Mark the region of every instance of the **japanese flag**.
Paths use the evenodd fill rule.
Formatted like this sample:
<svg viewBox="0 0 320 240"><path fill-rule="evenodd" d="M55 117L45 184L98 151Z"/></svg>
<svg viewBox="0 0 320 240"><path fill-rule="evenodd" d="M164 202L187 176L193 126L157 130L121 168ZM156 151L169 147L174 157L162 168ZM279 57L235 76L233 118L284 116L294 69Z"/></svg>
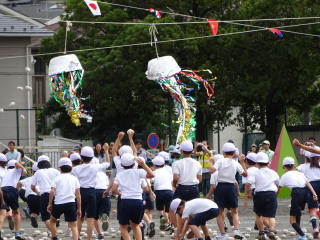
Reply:
<svg viewBox="0 0 320 240"><path fill-rule="evenodd" d="M101 16L101 14L99 6L97 2L96 1L86 0L85 1L88 7L94 16Z"/></svg>

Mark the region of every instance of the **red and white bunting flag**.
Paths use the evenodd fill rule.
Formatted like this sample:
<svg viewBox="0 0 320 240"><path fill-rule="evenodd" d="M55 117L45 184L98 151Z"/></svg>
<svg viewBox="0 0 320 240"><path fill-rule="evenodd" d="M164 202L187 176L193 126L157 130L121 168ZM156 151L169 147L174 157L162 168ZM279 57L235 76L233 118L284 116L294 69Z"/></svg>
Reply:
<svg viewBox="0 0 320 240"><path fill-rule="evenodd" d="M101 16L101 14L99 6L97 2L96 1L86 0L85 1L88 7L94 16Z"/></svg>
<svg viewBox="0 0 320 240"><path fill-rule="evenodd" d="M208 19L209 25L211 29L213 35L217 35L218 34L219 26L219 21L217 20L212 19Z"/></svg>

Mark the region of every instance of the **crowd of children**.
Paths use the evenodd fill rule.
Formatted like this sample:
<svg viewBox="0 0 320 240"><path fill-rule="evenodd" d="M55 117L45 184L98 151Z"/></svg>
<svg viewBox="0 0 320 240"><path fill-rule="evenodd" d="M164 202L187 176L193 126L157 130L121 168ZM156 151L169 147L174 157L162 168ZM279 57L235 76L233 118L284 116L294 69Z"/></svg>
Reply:
<svg viewBox="0 0 320 240"><path fill-rule="evenodd" d="M158 213L160 230L169 231L175 239L189 238L211 240L210 233L206 221L216 218L219 234L215 240L228 240L226 221L226 214L233 226L233 238L238 239L245 239L239 228L238 199L240 191L236 176L241 174L245 188L245 207L253 199L253 210L256 215L256 224L255 228L258 232L257 240L275 239L277 234L275 217L278 205L277 197L282 187L288 187L293 190L290 212L290 223L299 236L297 240L308 239L300 227L301 213L307 203L314 238L318 238L319 234L317 210L320 193L320 149L314 146L305 146L295 139L294 144L304 149L305 163L295 168L295 160L290 157L283 158L283 167L286 172L280 179L278 173L270 169L270 157L263 150L257 153L251 152L246 155L239 155L238 150L232 142L224 143L221 154L214 154L209 148L206 141L194 144L188 140L184 141L169 154L164 151L153 157L151 169L146 162L147 156L141 147L141 140L133 141L134 132L131 128L127 132L130 145L122 145L122 140L126 134L121 131L111 148L108 144L98 145L99 159L92 147L87 146L70 153L65 153L58 163L59 170L52 168L50 158L44 155L40 156L32 167L34 175L24 179L20 178L27 175L26 169L16 159L8 160L5 154L0 154L0 240L4 239L3 225L7 211L12 210L14 217L15 238L19 240L25 239L20 230L21 221L19 203L19 190L23 188L24 192L20 196L27 202L32 227L37 228L39 215L51 234L51 240L59 239L57 228L62 214L68 224L68 229L73 240L78 240L84 221L87 221L87 239L91 240L94 228L98 234L97 239L104 239L103 231L107 231L111 206L110 195L117 196L117 215L122 239L127 240L131 239L130 233L132 229L135 240L143 240L145 232L151 239L155 234L155 223L152 218L153 202ZM114 170L110 178L105 173L112 161ZM204 198L200 198L199 185L202 181L201 187ZM198 156L200 160L196 160L192 156Z"/></svg>

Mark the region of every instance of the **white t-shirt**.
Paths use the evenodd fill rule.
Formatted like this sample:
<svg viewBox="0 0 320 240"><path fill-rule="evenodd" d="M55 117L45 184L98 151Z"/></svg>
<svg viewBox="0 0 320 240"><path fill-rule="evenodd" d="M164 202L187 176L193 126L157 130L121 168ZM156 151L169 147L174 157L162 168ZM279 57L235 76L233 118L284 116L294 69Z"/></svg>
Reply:
<svg viewBox="0 0 320 240"><path fill-rule="evenodd" d="M173 179L173 176L172 167L171 167L168 165L164 165L164 167L163 168L167 170L172 177Z"/></svg>
<svg viewBox="0 0 320 240"><path fill-rule="evenodd" d="M121 161L119 156L115 156L113 159L115 165L117 170L117 174L125 170L122 166L121 163ZM135 161L135 167L134 165L133 169L137 169L138 167L138 165Z"/></svg>
<svg viewBox="0 0 320 240"><path fill-rule="evenodd" d="M255 174L255 172L259 169L256 167L251 167L247 169L247 172L248 176L246 177L242 177L242 183L244 184L248 182L248 178L253 175ZM254 189L255 188L255 184L253 184L252 186L251 184L251 189Z"/></svg>
<svg viewBox="0 0 320 240"><path fill-rule="evenodd" d="M218 170L216 171L212 174L211 173L210 180L210 184L212 184L213 186L213 184L217 186L218 184L218 175L219 171Z"/></svg>
<svg viewBox="0 0 320 240"><path fill-rule="evenodd" d="M54 203L57 204L62 204L66 203L75 202L76 195L75 193L76 189L80 189L80 184L77 178L69 173L63 173L55 178L52 183L52 188L56 188Z"/></svg>
<svg viewBox="0 0 320 240"><path fill-rule="evenodd" d="M95 188L96 184L96 180L97 174L99 171L105 171L110 165L109 161L104 163L98 164L82 164L77 166L72 169L72 175L76 176L78 179L80 183L81 188Z"/></svg>
<svg viewBox="0 0 320 240"><path fill-rule="evenodd" d="M227 158L223 158L225 159L220 159L215 162L214 167L217 170L219 170L218 177L218 182L230 183L234 183L236 181L235 178L236 172L239 172L239 174L242 174L244 171L242 167L238 162L233 160L234 159Z"/></svg>
<svg viewBox="0 0 320 240"><path fill-rule="evenodd" d="M0 167L0 186L1 186L3 178L7 170L6 168Z"/></svg>
<svg viewBox="0 0 320 240"><path fill-rule="evenodd" d="M163 167L164 168L159 168L154 171L155 176L154 179L154 190L172 190L172 184L173 176Z"/></svg>
<svg viewBox="0 0 320 240"><path fill-rule="evenodd" d="M304 163L297 167L297 170L303 173L310 182L313 181L320 181L320 168L313 167L313 168L310 167L310 163Z"/></svg>
<svg viewBox="0 0 320 240"><path fill-rule="evenodd" d="M194 185L199 184L199 180L198 180L197 176L202 176L202 167L199 162L194 159L190 158L185 158L174 162L172 166L172 170L173 174L179 174L180 176L178 182L179 185Z"/></svg>
<svg viewBox="0 0 320 240"><path fill-rule="evenodd" d="M218 208L217 204L209 199L198 198L186 202L185 207L183 211L182 218L188 218L189 216L193 216L199 213L201 213L209 210L213 208Z"/></svg>
<svg viewBox="0 0 320 240"><path fill-rule="evenodd" d="M3 178L1 187L11 186L12 187L16 188L17 186L17 184L20 179L22 173L22 169L18 168L14 168L12 169L8 169L5 174Z"/></svg>
<svg viewBox="0 0 320 240"><path fill-rule="evenodd" d="M145 179L147 172L141 169L127 169L117 174L114 183L118 185L121 189L121 199L137 199L142 200L142 196L141 191L142 184L141 179Z"/></svg>
<svg viewBox="0 0 320 240"><path fill-rule="evenodd" d="M25 197L28 197L30 195L37 195L31 188L32 180L33 176L31 177L29 177L22 180L20 180L21 184L24 186L26 191L25 192ZM39 187L37 186L36 187L36 188L39 192Z"/></svg>
<svg viewBox="0 0 320 240"><path fill-rule="evenodd" d="M52 182L55 177L61 174L60 173L58 170L57 170L53 168L49 168L47 169L41 169L37 171L34 175L32 179L31 185L35 186L39 186L40 194L46 193L50 193L51 189Z"/></svg>
<svg viewBox="0 0 320 240"><path fill-rule="evenodd" d="M277 173L274 171L268 168L260 168L251 176L246 181L252 185L255 184L255 192L272 191L277 192L278 190L279 181L279 177Z"/></svg>
<svg viewBox="0 0 320 240"><path fill-rule="evenodd" d="M306 185L306 181L307 179L303 173L296 171L289 171L282 175L279 185L279 186L284 187L289 187L290 189L295 188L304 188Z"/></svg>
<svg viewBox="0 0 320 240"><path fill-rule="evenodd" d="M108 188L109 182L108 176L103 172L99 171L97 174L96 178L96 182L95 189L102 189L104 190Z"/></svg>

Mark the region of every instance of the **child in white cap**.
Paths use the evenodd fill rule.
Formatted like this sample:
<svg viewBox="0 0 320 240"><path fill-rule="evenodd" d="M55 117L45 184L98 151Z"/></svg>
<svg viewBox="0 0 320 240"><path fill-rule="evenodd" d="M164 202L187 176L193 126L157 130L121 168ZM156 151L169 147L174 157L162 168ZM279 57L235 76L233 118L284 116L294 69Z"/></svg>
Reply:
<svg viewBox="0 0 320 240"><path fill-rule="evenodd" d="M172 183L173 178L171 174L164 168L165 166L165 162L163 157L161 156L157 156L151 161L153 162L155 178L153 179L156 198L156 208L159 214L160 218L160 230L165 230L167 226L171 225L170 224L169 222L169 218L168 214L170 209L170 205L173 198Z"/></svg>
<svg viewBox="0 0 320 240"><path fill-rule="evenodd" d="M295 240L303 240L308 238L302 230L300 226L301 214L301 210L304 210L305 205L308 201L308 197L309 193L308 189L305 187L307 186L311 192L314 201L317 201L317 195L313 188L303 173L297 171L293 171L295 163L295 160L291 157L286 157L283 161L283 166L286 172L281 178L279 186L278 194L282 187L289 187L292 191L291 197L292 197L291 201L290 214L290 223L295 230L300 236ZM315 239L319 236L314 236Z"/></svg>
<svg viewBox="0 0 320 240"><path fill-rule="evenodd" d="M31 188L33 176L32 176L30 177L29 177L19 181L18 183L18 187L20 188L23 186L24 186L26 191L25 192L26 201L29 209L29 214L31 215L30 220L31 218L31 223L32 227L37 228L38 228L37 217L39 216L40 212L40 196L35 193ZM37 163L34 163L32 167L32 169L34 172L34 173L38 171L40 169L37 167ZM37 185L36 188L39 192L39 189Z"/></svg>
<svg viewBox="0 0 320 240"><path fill-rule="evenodd" d="M75 152L74 154L73 152L70 156L70 159L72 163L72 167L75 167L81 164L81 157L79 153Z"/></svg>
<svg viewBox="0 0 320 240"><path fill-rule="evenodd" d="M42 156L39 156L37 162L37 166L39 169L34 175L32 179L31 185L31 189L38 195L40 196L40 212L42 221L44 222L47 228L51 231L50 224L50 214L47 210L48 205L49 201L49 195L51 191L51 187L53 179L57 176L61 174L60 173L57 169L51 168L50 160L48 156L44 155L40 155ZM39 188L36 187L38 186Z"/></svg>
<svg viewBox="0 0 320 240"><path fill-rule="evenodd" d="M0 187L0 190L0 229L4 228L3 227L3 223L6 217L6 212L9 211L9 207L7 206L6 205L4 201L3 194ZM0 186L1 186L2 181L5 174L7 170L6 168L7 160L6 155L0 153ZM0 238L3 238L3 230L1 230L0 231Z"/></svg>
<svg viewBox="0 0 320 240"><path fill-rule="evenodd" d="M72 169L72 174L77 177L80 183L81 205L81 210L82 216L78 220L78 231L80 232L85 216L87 221L87 236L88 240L91 240L94 227L94 218L96 215L96 194L95 190L96 182L96 176L99 171L105 171L110 166L110 162L105 162L101 164L90 164L92 159L94 156L94 152L92 147L86 146L81 149L81 159L83 163L77 166Z"/></svg>
<svg viewBox="0 0 320 240"><path fill-rule="evenodd" d="M211 199L213 197L214 191L217 185L218 173L220 171L215 171L215 172L211 174L210 178L210 182L211 186L209 191L206 197L206 198ZM213 158L213 164L220 159L223 159L224 158L223 155L219 154L217 154L210 158L212 159L210 161L211 163ZM214 165L210 166L213 167L213 166Z"/></svg>
<svg viewBox="0 0 320 240"><path fill-rule="evenodd" d="M244 157L240 155L240 165L238 161L234 161L233 159L236 149L235 145L229 142L224 144L222 149L224 157L223 159L219 159L214 165L211 170L211 174L218 170L217 186L215 190L214 199L220 209L220 214L217 219L218 226L220 231L221 235L217 236L217 240L224 240L228 238L228 236L225 231L224 220L224 209L226 208L231 209L231 214L233 219L234 227L234 239L243 239L243 235L239 230L238 201L238 189L235 184L236 180L235 177L237 172L244 177L248 176L244 164Z"/></svg>
<svg viewBox="0 0 320 240"><path fill-rule="evenodd" d="M252 152L248 153L245 159L245 164L247 168L247 172L248 176L242 178L242 183L245 184L245 201L244 205L247 209L248 205L248 196L252 195L253 197L254 195L254 193L255 185L246 184L248 180L249 177L253 176L258 169L256 166L256 153ZM250 194L250 190L251 188L251 192Z"/></svg>
<svg viewBox="0 0 320 240"><path fill-rule="evenodd" d="M169 153L165 152L166 151L162 151L160 152L159 152L157 156L159 156L163 157L165 162L164 169L166 169L172 176L173 179L172 167L170 165L170 158Z"/></svg>
<svg viewBox="0 0 320 240"><path fill-rule="evenodd" d="M151 178L155 177L153 171L146 165L144 161L139 158L135 157L130 153L126 153L121 156L121 165L125 170L117 174L116 178L112 187L112 191L114 194L121 195L119 221L121 233L124 240L128 240L131 239L129 234L127 230L127 226L130 220L131 229L133 229L135 237L135 239L142 239L142 235L141 230L139 226L141 219L141 215L143 211L143 206L141 190L141 180L147 178ZM135 164L135 160L144 169L134 169Z"/></svg>
<svg viewBox="0 0 320 240"><path fill-rule="evenodd" d="M16 160L10 160L8 163L7 167L8 169L5 174L2 181L1 188L6 205L12 209L14 215L15 229L15 239L21 240L26 238L22 235L20 231L21 219L18 200L19 198L19 194L17 188L17 184L21 176L26 176L27 172L25 168Z"/></svg>
<svg viewBox="0 0 320 240"><path fill-rule="evenodd" d="M196 240L203 240L202 233L201 235L200 228L201 228L205 236L204 240L210 240L210 233L206 222L218 216L219 214L219 209L216 203L212 201L207 199L197 198L189 201L185 201L178 198L176 198L171 203L170 207L174 214L178 214L181 218L178 227L176 235L175 233L175 238L182 239L186 233L189 227L194 234ZM184 225L187 220L187 226Z"/></svg>
<svg viewBox="0 0 320 240"><path fill-rule="evenodd" d="M80 188L80 184L77 178L70 174L72 170L72 164L70 158L64 157L59 160L58 166L62 175L57 176L52 182L52 186L50 194L49 202L47 210L52 213L51 214L50 222L51 226L52 240L58 240L58 234L56 224L61 215L64 214L66 223L68 221L68 228L70 228L72 232L72 240L78 240L77 217L81 217L81 205Z"/></svg>
<svg viewBox="0 0 320 240"><path fill-rule="evenodd" d="M275 229L276 224L275 221L275 217L278 204L277 203L277 198L276 194L278 190L279 181L279 177L277 173L269 168L268 169L269 161L268 155L262 152L259 152L256 157L257 166L259 168L254 175L248 177L247 183L251 185L255 185L255 189L253 201L254 203L254 211L256 214L256 222L259 232L257 239L262 240L268 239L267 238L264 233L266 232L269 238L275 238L275 234L277 233ZM249 195L248 198L252 200L252 195ZM264 229L264 223L268 229Z"/></svg>

